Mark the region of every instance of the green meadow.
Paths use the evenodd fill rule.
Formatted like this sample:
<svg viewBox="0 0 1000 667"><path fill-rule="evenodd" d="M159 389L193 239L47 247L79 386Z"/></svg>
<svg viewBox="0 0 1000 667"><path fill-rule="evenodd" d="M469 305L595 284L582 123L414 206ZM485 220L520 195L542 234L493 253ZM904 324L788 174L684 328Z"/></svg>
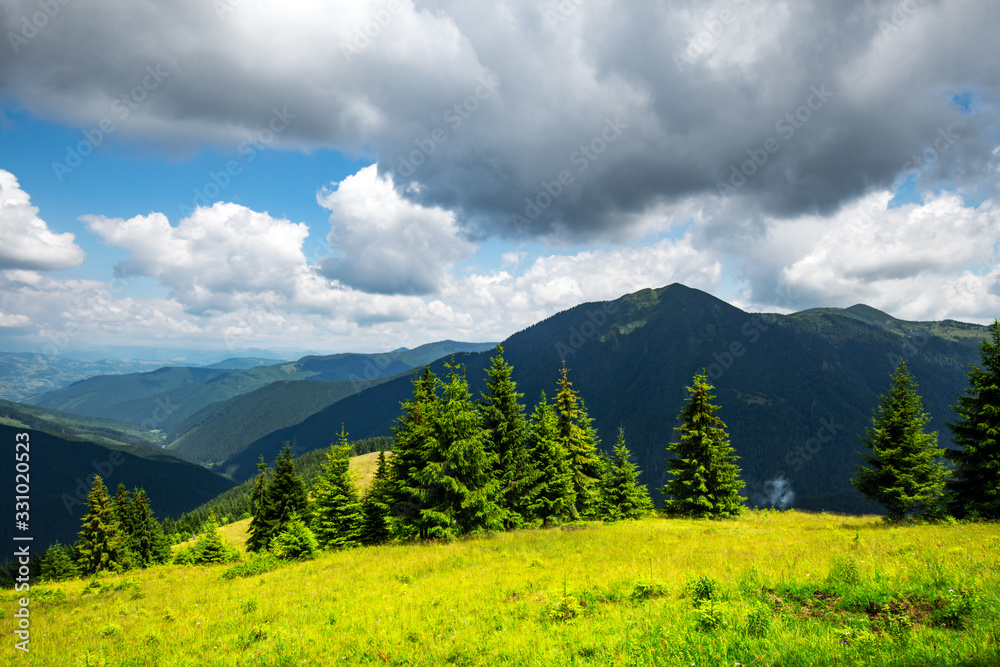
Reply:
<svg viewBox="0 0 1000 667"><path fill-rule="evenodd" d="M16 651L13 618L5 612L0 628L17 665L71 666L446 665L720 665L738 666L881 665L1000 665L1000 533L996 524L885 525L879 518L759 510L727 522L650 518L607 525L596 523L494 534L451 542L393 545L322 554L315 560L283 564L249 560L238 566L163 566L122 575L31 586L31 652ZM14 609L20 593L3 592L4 608Z"/></svg>

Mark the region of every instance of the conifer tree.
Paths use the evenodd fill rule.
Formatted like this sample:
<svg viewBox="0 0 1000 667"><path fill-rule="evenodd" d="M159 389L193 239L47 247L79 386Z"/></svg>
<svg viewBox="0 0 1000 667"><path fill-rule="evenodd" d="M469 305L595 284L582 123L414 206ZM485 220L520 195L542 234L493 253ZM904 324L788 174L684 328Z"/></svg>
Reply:
<svg viewBox="0 0 1000 667"><path fill-rule="evenodd" d="M569 466L572 475L575 497L572 513L573 518L591 515L597 498L596 485L601 473L602 462L598 454L596 432L577 392L572 389L572 384L567 378L568 370L564 365L560 371L559 390L555 398L556 432L559 442L568 455Z"/></svg>
<svg viewBox="0 0 1000 667"><path fill-rule="evenodd" d="M371 484L365 492L361 505L362 520L358 538L359 543L363 545L375 545L385 543L390 538L389 516L389 483L389 470L384 451L380 451L376 471Z"/></svg>
<svg viewBox="0 0 1000 667"><path fill-rule="evenodd" d="M167 562L170 558L170 544L160 524L155 518L144 488L134 490L129 510L131 533L130 538L131 548L140 567L148 567L155 564Z"/></svg>
<svg viewBox="0 0 1000 667"><path fill-rule="evenodd" d="M925 433L924 428L930 416L923 411L915 379L903 360L891 377L893 386L880 397L880 403L873 416L872 425L860 439L872 453L860 453L867 467L859 465L852 483L862 494L885 507L889 520L897 521L909 516L937 517L942 513L946 474L943 464L944 450L937 445L937 433Z"/></svg>
<svg viewBox="0 0 1000 667"><path fill-rule="evenodd" d="M687 388L689 395L679 416L681 424L675 429L680 438L670 444L668 449L674 454L667 461L672 478L661 491L666 497L665 510L671 514L700 518L728 518L737 516L744 508L744 499L737 494L746 485L739 479L740 471L736 463L737 458L730 444L725 424L715 413L719 408L710 402L716 397L710 393L714 387L709 384L704 372L694 375L693 386Z"/></svg>
<svg viewBox="0 0 1000 667"><path fill-rule="evenodd" d="M314 534L302 519L293 514L282 530L272 541L270 549L278 558L295 559L306 559L314 557L319 548L318 542Z"/></svg>
<svg viewBox="0 0 1000 667"><path fill-rule="evenodd" d="M57 541L47 548L42 558L40 566L42 578L47 581L62 581L78 577L78 569L71 556L71 550Z"/></svg>
<svg viewBox="0 0 1000 667"><path fill-rule="evenodd" d="M532 520L536 520L547 526L557 524L571 517L576 497L573 482L573 474L569 464L569 456L558 439L557 417L543 390L528 425L528 438L527 445L533 466L541 473L528 515Z"/></svg>
<svg viewBox="0 0 1000 667"><path fill-rule="evenodd" d="M247 544L248 551L257 552L266 550L270 540L270 527L272 511L268 503L268 467L261 454L258 464L259 473L255 480L251 496L252 515L249 527L249 534Z"/></svg>
<svg viewBox="0 0 1000 667"><path fill-rule="evenodd" d="M270 514L266 517L268 546L270 541L287 527L293 516L308 522L308 498L303 481L296 473L290 445L286 443L274 466L273 474L266 490L266 505Z"/></svg>
<svg viewBox="0 0 1000 667"><path fill-rule="evenodd" d="M222 537L218 529L219 527L215 516L212 512L202 529L202 533L193 548L193 564L213 564L230 562L238 558L238 551Z"/></svg>
<svg viewBox="0 0 1000 667"><path fill-rule="evenodd" d="M360 503L354 481L349 469L351 447L347 439L347 434L342 424L337 446L332 445L321 473L313 488L312 531L321 548L343 549L357 546L361 519Z"/></svg>
<svg viewBox="0 0 1000 667"><path fill-rule="evenodd" d="M78 542L75 547L78 559L77 563L82 574L88 575L107 570L121 570L126 568L129 563L127 544L114 508L114 502L109 495L101 477L96 474L86 502L88 510L83 518Z"/></svg>
<svg viewBox="0 0 1000 667"><path fill-rule="evenodd" d="M493 474L499 485L498 499L505 528L516 528L522 525L529 514L540 473L532 464L527 447L527 427L524 415L524 406L518 402L524 395L519 393L512 378L513 368L503 359L503 347L499 345L487 371L487 391L482 394L481 410L483 415L483 426L490 434L489 448L495 456L495 466Z"/></svg>
<svg viewBox="0 0 1000 667"><path fill-rule="evenodd" d="M958 397L959 404L954 409L959 418L957 422L948 424L953 436L953 443L961 449L948 451L947 456L954 463L953 479L948 483L950 512L960 518L1000 519L1000 322L995 320L990 326L990 333L980 346L981 367L972 366L967 374L969 386L965 390L965 394Z"/></svg>
<svg viewBox="0 0 1000 667"><path fill-rule="evenodd" d="M638 484L638 467L630 461L631 454L626 445L623 427L619 427L618 436L612 457L607 463L600 485L600 517L607 521L616 521L622 519L637 519L654 508L646 486Z"/></svg>
<svg viewBox="0 0 1000 667"><path fill-rule="evenodd" d="M425 364L422 373L414 373L412 398L402 403L402 414L398 419L395 427L396 443L390 469L389 491L392 533L401 538L428 537L422 531L419 521L422 511L435 501L431 498L435 490L426 487L419 477L427 465L431 451L437 448L435 429L440 400L437 394L438 380L429 369Z"/></svg>

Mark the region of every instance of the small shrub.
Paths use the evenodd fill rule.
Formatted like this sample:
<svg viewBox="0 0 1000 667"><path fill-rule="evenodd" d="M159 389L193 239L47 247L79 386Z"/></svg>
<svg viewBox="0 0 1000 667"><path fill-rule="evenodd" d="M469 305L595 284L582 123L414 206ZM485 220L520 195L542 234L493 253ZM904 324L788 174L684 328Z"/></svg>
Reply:
<svg viewBox="0 0 1000 667"><path fill-rule="evenodd" d="M313 558L319 549L318 541L313 533L300 518L293 518L285 529L272 540L270 547L271 552L280 558L293 559L306 559Z"/></svg>
<svg viewBox="0 0 1000 667"><path fill-rule="evenodd" d="M230 580L239 577L248 577L265 573L280 567L285 563L282 559L270 553L261 553L246 561L238 563L224 571L219 577L223 580Z"/></svg>
<svg viewBox="0 0 1000 667"><path fill-rule="evenodd" d="M695 622L695 626L698 630L705 631L712 631L718 628L724 624L723 613L723 609L721 605L716 605L713 601L709 600L704 604L697 605L694 610Z"/></svg>
<svg viewBox="0 0 1000 667"><path fill-rule="evenodd" d="M973 614L981 605L981 601L977 595L964 590L949 590L945 598L938 602L939 609L932 616L934 624L954 629L963 629L967 618Z"/></svg>
<svg viewBox="0 0 1000 667"><path fill-rule="evenodd" d="M550 619L561 621L569 620L578 616L582 609L578 600L573 595L564 595L562 598L549 608L548 615Z"/></svg>
<svg viewBox="0 0 1000 667"><path fill-rule="evenodd" d="M861 575L859 567L855 559L849 556L838 556L832 561L829 574L826 579L826 583L830 585L851 587L856 586L861 583Z"/></svg>
<svg viewBox="0 0 1000 667"><path fill-rule="evenodd" d="M634 600L643 600L667 596L667 589L665 585L654 582L648 582L640 581L634 586L630 597Z"/></svg>
<svg viewBox="0 0 1000 667"><path fill-rule="evenodd" d="M111 622L110 624L106 625L100 629L98 634L102 637L107 638L113 638L121 636L124 632L123 626Z"/></svg>
<svg viewBox="0 0 1000 667"><path fill-rule="evenodd" d="M772 612L771 608L764 604L758 603L752 606L745 619L745 631L748 636L755 637L764 637L770 633L772 620Z"/></svg>
<svg viewBox="0 0 1000 667"><path fill-rule="evenodd" d="M685 584L685 592L687 596L691 597L696 606L703 602L718 600L721 593L721 586L718 581L706 575L687 580Z"/></svg>

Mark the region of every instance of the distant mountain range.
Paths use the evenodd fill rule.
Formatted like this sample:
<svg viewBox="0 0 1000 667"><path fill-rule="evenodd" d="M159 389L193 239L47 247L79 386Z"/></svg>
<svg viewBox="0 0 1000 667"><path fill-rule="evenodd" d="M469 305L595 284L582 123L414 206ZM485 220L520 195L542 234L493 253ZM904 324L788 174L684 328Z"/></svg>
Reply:
<svg viewBox="0 0 1000 667"><path fill-rule="evenodd" d="M950 406L963 388L969 364L978 362L978 348L987 328L953 321L920 323L901 321L868 306L816 309L789 315L747 313L705 293L677 284L665 288L644 290L610 302L584 304L558 314L510 337L502 343L529 411L543 389L553 397L558 370L565 360L574 388L579 390L608 450L619 425L624 425L627 441L655 499L667 479L666 450L693 375L704 368L716 388L717 402L738 454L751 499L766 504L775 493L775 480L787 480L779 488L795 492L795 507L844 511L879 511L853 490L849 481L858 462L859 440L899 358L906 358L919 383L925 409L934 417L929 426L948 445L951 436L943 422L954 418ZM253 475L259 454L271 461L287 440L298 454L326 446L342 422L354 438L389 435L401 402L412 394L409 374L338 401L297 424L269 433L221 466L239 482ZM490 352L461 355L473 392L484 389L484 372ZM439 360L431 368L443 376L443 364Z"/></svg>

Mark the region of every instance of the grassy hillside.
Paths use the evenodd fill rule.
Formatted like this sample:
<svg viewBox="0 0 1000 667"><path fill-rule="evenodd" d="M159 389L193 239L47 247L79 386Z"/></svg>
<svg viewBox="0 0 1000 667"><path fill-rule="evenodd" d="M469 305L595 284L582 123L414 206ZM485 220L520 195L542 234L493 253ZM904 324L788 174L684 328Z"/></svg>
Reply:
<svg viewBox="0 0 1000 667"><path fill-rule="evenodd" d="M45 666L114 665L121 667L276 665L733 665L758 667L1000 665L1000 566L996 525L882 527L875 518L762 512L729 523L650 519L611 525L588 525L578 530L518 531L445 544L396 545L334 553L248 578L223 579L227 566L198 567L166 566L122 576L31 587L31 654L18 656L18 663ZM16 619L4 613L0 632L11 639ZM4 605L11 608L18 593L4 592Z"/></svg>
<svg viewBox="0 0 1000 667"><path fill-rule="evenodd" d="M676 284L657 290L643 290L611 302L585 304L558 314L510 337L502 344L529 412L543 389L553 397L559 368L565 359L574 388L579 391L608 450L619 425L624 426L628 444L655 499L667 479L666 450L694 373L706 370L716 390L719 414L728 426L750 498L764 501L767 482L784 475L797 495L796 507L864 513L880 509L860 496L849 483L858 459L859 440L899 358L905 358L917 379L926 409L933 417L927 428L938 432L943 445L950 441L945 422L954 418L950 406L965 385L968 365L978 361L978 348L986 327L952 322L924 323L899 321L868 307L816 310L790 315L747 313L705 293ZM409 375L342 400L298 424L265 436L225 464L237 480L252 475L259 454L272 461L283 442L293 440L302 451L325 444L326 433L342 424L355 436L389 435L401 402L412 394ZM485 369L491 353L459 355L474 395L484 389ZM443 377L441 361L431 367Z"/></svg>
<svg viewBox="0 0 1000 667"><path fill-rule="evenodd" d="M222 462L246 448L250 443L273 432L300 422L311 415L360 390L377 384L380 380L366 381L357 384L348 382L317 382L299 380L274 382L258 389L211 405L192 415L176 426L168 450L208 466Z"/></svg>

